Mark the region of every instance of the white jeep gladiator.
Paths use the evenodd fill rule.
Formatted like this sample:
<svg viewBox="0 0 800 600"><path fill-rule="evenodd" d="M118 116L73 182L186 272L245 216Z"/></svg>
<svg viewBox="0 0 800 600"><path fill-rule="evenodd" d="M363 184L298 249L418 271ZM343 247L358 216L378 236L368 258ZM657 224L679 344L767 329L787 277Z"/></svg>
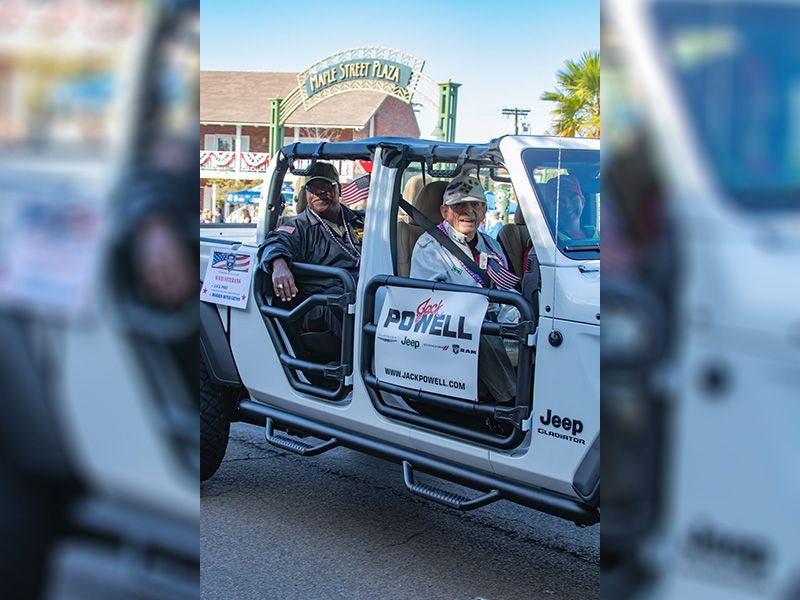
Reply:
<svg viewBox="0 0 800 600"><path fill-rule="evenodd" d="M599 250L600 145L598 140L507 135L488 144L471 145L398 138L379 138L337 143L298 143L286 146L270 165L263 188L258 224L250 229L206 225L201 227L201 478L207 479L215 473L226 451L230 421L244 421L264 428L266 443L309 457L342 445L402 465L403 481L410 492L463 511L505 499L587 526L599 522L599 407L600 293ZM296 279L336 279L338 291L310 295L285 305L274 296L271 278L259 267L259 249L269 232L285 225L281 187L286 175L307 176L318 160L341 166L345 161L371 161L358 280L344 269L294 262L291 267ZM478 176L486 187L512 187L520 208L499 235L512 269L521 279L521 292L473 287L409 278L410 262L416 240L441 220L439 209L447 179L468 171ZM500 336L514 365L516 395L513 406L478 399L476 345L481 336ZM585 200L580 225L596 233L580 240L558 233L557 208L546 199L547 180L566 174L578 178ZM341 340L327 331L303 331L303 317L317 305L341 311L343 326ZM477 490L471 498L414 481L415 469ZM487 303L514 306L520 318L512 323L485 319ZM523 256L531 248L527 272ZM422 190L410 192L422 178Z"/></svg>

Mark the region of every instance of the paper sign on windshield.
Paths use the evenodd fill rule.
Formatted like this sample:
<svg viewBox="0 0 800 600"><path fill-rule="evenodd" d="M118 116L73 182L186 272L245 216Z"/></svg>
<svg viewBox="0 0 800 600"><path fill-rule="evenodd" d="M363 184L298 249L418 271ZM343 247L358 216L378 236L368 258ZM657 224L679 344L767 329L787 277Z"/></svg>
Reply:
<svg viewBox="0 0 800 600"><path fill-rule="evenodd" d="M478 351L480 339L480 330L488 304L486 297L475 294L386 287L387 293L377 325L375 348L375 361L376 375L379 380L405 387L468 400L477 400Z"/></svg>
<svg viewBox="0 0 800 600"><path fill-rule="evenodd" d="M236 308L246 308L249 297L254 262L254 255L248 252L234 251L227 247L221 247L217 249L212 248L201 290L200 299L207 302L229 306Z"/></svg>

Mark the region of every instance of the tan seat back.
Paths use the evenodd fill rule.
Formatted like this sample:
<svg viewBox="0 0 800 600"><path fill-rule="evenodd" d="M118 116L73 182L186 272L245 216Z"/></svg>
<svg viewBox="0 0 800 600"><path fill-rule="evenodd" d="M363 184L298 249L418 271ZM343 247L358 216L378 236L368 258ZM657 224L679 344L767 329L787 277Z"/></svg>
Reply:
<svg viewBox="0 0 800 600"><path fill-rule="evenodd" d="M430 220L438 224L442 219L440 208L442 204L444 192L449 182L445 181L434 181L424 186L420 191L413 203L414 207L421 211Z"/></svg>
<svg viewBox="0 0 800 600"><path fill-rule="evenodd" d="M408 277L410 272L411 257L417 241L424 232L423 228L414 223L406 223L398 220L397 237L398 263L398 276ZM439 208L442 204L444 191L449 182L443 181L435 181L424 186L419 192L414 200L413 205L435 223L440 223L441 215Z"/></svg>
<svg viewBox="0 0 800 600"><path fill-rule="evenodd" d="M524 255L530 236L521 210L518 206L514 216L514 223L509 223L503 226L498 234L498 238L508 255L509 262L512 269L517 275L522 276L525 266L523 263Z"/></svg>
<svg viewBox="0 0 800 600"><path fill-rule="evenodd" d="M297 190L298 190L294 197L295 212L299 215L301 213L306 209L307 203L305 184L306 177L299 177L295 184Z"/></svg>
<svg viewBox="0 0 800 600"><path fill-rule="evenodd" d="M413 204L417 196L424 186L424 179L422 175L415 175L408 180L405 185L402 196L405 200ZM398 215L399 220L407 223L412 222L410 218L404 211L400 211Z"/></svg>
<svg viewBox="0 0 800 600"><path fill-rule="evenodd" d="M410 242L411 230L412 224L405 221L397 221L397 275L403 277L408 277L410 272L411 252L413 246Z"/></svg>

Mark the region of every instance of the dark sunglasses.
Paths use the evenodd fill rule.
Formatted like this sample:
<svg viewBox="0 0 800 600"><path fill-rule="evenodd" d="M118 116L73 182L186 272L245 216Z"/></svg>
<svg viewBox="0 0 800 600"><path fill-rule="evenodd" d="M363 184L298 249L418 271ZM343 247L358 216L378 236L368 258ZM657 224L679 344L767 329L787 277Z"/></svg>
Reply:
<svg viewBox="0 0 800 600"><path fill-rule="evenodd" d="M306 187L307 191L312 193L323 192L330 192L332 193L335 189L336 185L332 183L323 181L319 182L314 182L309 183Z"/></svg>

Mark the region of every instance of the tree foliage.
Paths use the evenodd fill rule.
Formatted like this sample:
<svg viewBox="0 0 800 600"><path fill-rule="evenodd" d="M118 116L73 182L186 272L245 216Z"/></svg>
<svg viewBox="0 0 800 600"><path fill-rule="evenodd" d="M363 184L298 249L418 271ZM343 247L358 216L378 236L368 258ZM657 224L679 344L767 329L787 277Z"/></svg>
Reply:
<svg viewBox="0 0 800 600"><path fill-rule="evenodd" d="M584 52L577 61L570 59L566 60L563 68L558 71L556 90L543 93L540 99L556 103L556 107L550 112L554 119L553 131L558 136L600 138L600 55L598 51Z"/></svg>

